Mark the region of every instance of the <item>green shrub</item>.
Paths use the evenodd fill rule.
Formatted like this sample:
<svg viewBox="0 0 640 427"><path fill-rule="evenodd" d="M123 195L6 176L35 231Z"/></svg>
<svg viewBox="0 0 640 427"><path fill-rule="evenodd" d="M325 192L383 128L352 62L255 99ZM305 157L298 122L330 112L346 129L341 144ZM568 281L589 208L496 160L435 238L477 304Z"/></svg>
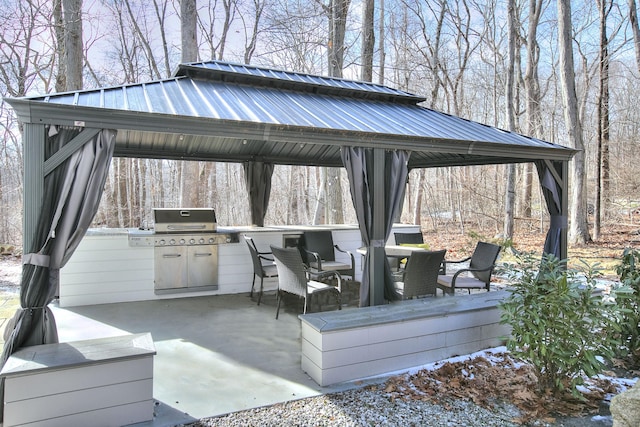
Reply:
<svg viewBox="0 0 640 427"><path fill-rule="evenodd" d="M578 396L576 387L583 382L583 375L591 377L601 372L604 366L602 357L609 360L616 345L615 337L602 332L609 330L611 322L611 305L607 305L600 296L594 295L595 279L598 273L598 267L585 265L582 270L566 269L566 263L551 255L544 255L541 261L530 254L518 255L515 265L507 271L511 281L510 294L500 305L502 310L502 323L510 325L512 332L507 342L508 349L517 357L531 364L536 372L540 391L550 390L557 393L567 389Z"/></svg>
<svg viewBox="0 0 640 427"><path fill-rule="evenodd" d="M612 299L614 299L619 309L619 315L617 319L617 332L619 336L621 344L616 354L621 357L629 357L636 366L640 361L640 251L635 249L625 249L622 256L621 262L616 268L616 272L620 279L620 284L614 285L612 292Z"/></svg>

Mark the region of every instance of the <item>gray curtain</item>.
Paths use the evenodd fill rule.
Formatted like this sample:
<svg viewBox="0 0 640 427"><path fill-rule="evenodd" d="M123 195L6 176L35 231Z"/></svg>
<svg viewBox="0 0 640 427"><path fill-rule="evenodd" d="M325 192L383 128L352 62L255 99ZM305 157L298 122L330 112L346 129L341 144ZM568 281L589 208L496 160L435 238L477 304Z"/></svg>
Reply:
<svg viewBox="0 0 640 427"><path fill-rule="evenodd" d="M410 152L404 151L386 151L384 170L374 171L374 149L358 147L342 147L342 159L349 178L351 194L355 209L363 242L369 248L373 244L384 245L390 234L395 213L399 208L403 198L408 171L407 164ZM372 242L373 234L373 204L376 195L384 194L384 209L385 213L384 224L384 240L380 242ZM369 274L370 256L369 250L364 258L363 276L360 291L360 306L369 306L370 280ZM385 256L384 276L384 298L390 301L397 300L399 296L394 289L390 266ZM384 173L384 188L374 188L374 177L376 173Z"/></svg>
<svg viewBox="0 0 640 427"><path fill-rule="evenodd" d="M24 238L32 237L32 248L39 248L38 252L24 255L20 298L21 308L17 310L7 327L1 362L2 366L13 352L21 347L58 342L57 332L54 317L47 305L55 298L59 280L59 271L70 257L84 235L96 212L103 190L114 148L116 131L102 130L59 166L45 177L42 207L38 221L36 234ZM54 135L48 137L45 146L45 159L47 159L77 135L80 131L73 129L61 129Z"/></svg>
<svg viewBox="0 0 640 427"><path fill-rule="evenodd" d="M271 187L271 181L274 167L273 164L261 162L250 161L243 164L246 185L249 193L249 199L251 218L252 224L260 227L264 226L264 219L269 202Z"/></svg>
<svg viewBox="0 0 640 427"><path fill-rule="evenodd" d="M545 241L543 249L544 253L555 255L557 258L562 259L561 246L562 230L567 228L567 217L562 215L563 210L562 201L562 185L556 181L553 174L549 168L549 163L542 161L535 162L537 168L539 179L550 217L550 226ZM557 173L562 177L562 165L557 163L553 163Z"/></svg>

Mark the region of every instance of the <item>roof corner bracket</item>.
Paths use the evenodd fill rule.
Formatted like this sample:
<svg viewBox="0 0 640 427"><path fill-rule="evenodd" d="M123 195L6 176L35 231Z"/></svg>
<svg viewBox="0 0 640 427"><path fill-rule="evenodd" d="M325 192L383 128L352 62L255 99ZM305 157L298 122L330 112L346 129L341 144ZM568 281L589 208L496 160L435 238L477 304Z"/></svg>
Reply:
<svg viewBox="0 0 640 427"><path fill-rule="evenodd" d="M75 137L61 148L48 159L44 163L44 176L46 176L54 170L78 150L87 142L90 140L101 131L101 129L93 128L85 128Z"/></svg>
<svg viewBox="0 0 640 427"><path fill-rule="evenodd" d="M269 141L270 137L270 133L271 125L272 124L266 123L264 127L263 134L263 140L265 141Z"/></svg>
<svg viewBox="0 0 640 427"><path fill-rule="evenodd" d="M471 141L467 149L467 154L473 154L476 143L475 141Z"/></svg>

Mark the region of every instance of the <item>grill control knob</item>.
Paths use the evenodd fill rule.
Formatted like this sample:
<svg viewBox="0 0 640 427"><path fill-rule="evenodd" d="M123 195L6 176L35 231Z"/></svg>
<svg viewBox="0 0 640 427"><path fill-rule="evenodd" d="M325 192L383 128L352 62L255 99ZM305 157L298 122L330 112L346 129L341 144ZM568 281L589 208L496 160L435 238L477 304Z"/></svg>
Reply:
<svg viewBox="0 0 640 427"><path fill-rule="evenodd" d="M193 245L194 243L195 245L195 240L196 239L192 238L189 240L189 244Z"/></svg>
<svg viewBox="0 0 640 427"><path fill-rule="evenodd" d="M210 239L209 237L209 242L210 244L214 244L215 242L215 240L212 236Z"/></svg>
<svg viewBox="0 0 640 427"><path fill-rule="evenodd" d="M175 245L176 242L175 239L170 239L169 244L171 245Z"/></svg>
<svg viewBox="0 0 640 427"><path fill-rule="evenodd" d="M185 239L180 239L180 244L184 245L185 243Z"/></svg>
<svg viewBox="0 0 640 427"><path fill-rule="evenodd" d="M163 239L160 239L158 243L160 244L158 245L165 245L166 243L167 242Z"/></svg>
<svg viewBox="0 0 640 427"><path fill-rule="evenodd" d="M199 241L200 244L204 244L205 243L205 239L204 238L200 238Z"/></svg>

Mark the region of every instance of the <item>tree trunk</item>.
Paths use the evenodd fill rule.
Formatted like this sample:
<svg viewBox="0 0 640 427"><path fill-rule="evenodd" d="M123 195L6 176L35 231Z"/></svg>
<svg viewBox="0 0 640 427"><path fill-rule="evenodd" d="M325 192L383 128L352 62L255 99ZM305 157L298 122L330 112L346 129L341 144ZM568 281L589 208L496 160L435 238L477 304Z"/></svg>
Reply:
<svg viewBox="0 0 640 427"><path fill-rule="evenodd" d="M363 24L362 35L362 68L361 79L364 81L371 82L373 78L373 56L375 39L374 32L374 7L375 3L374 0L365 0L364 3Z"/></svg>
<svg viewBox="0 0 640 427"><path fill-rule="evenodd" d="M329 35L328 58L328 64L329 76L334 77L342 77L344 60L344 45L346 30L346 21L350 0L331 0L329 14Z"/></svg>
<svg viewBox="0 0 640 427"><path fill-rule="evenodd" d="M197 27L197 17L196 0L180 0L181 22L181 41L182 51L181 56L183 62L192 62L198 60Z"/></svg>
<svg viewBox="0 0 640 427"><path fill-rule="evenodd" d="M62 92L66 90L66 76L65 67L66 63L65 56L65 28L62 7L62 0L53 0L53 17L55 29L55 35L56 49L58 58L57 62L58 66L56 77L55 88L56 92Z"/></svg>
<svg viewBox="0 0 640 427"><path fill-rule="evenodd" d="M629 10L630 24L632 29L636 59L636 64L638 72L640 72L640 27L638 19L636 4L635 0L628 0L629 4Z"/></svg>
<svg viewBox="0 0 640 427"><path fill-rule="evenodd" d="M609 62L608 51L607 18L610 8L610 3L606 0L597 0L600 23L600 36L599 69L600 80L597 104L598 109L597 132L596 172L596 185L594 199L594 213L593 236L594 240L600 239L601 219L603 211L606 210L607 204L605 200L609 191L608 186L608 161L604 160L605 147L608 155L609 135ZM605 162L607 167L605 172Z"/></svg>
<svg viewBox="0 0 640 427"><path fill-rule="evenodd" d="M330 36L328 52L329 76L342 78L343 65L344 61L344 45L346 29L346 21L350 0L332 0L330 5L329 16L329 32ZM342 189L339 169L331 168L324 168L324 182L325 188L323 192L326 202L325 207L324 218L327 223L343 223L343 212ZM316 209L315 219L319 221L319 213ZM318 209L322 206L319 202Z"/></svg>
<svg viewBox="0 0 640 427"><path fill-rule="evenodd" d="M84 56L83 51L82 22L82 0L63 0L64 28L64 52L65 64L66 90L70 91L82 89L83 84L82 71L83 60Z"/></svg>
<svg viewBox="0 0 640 427"><path fill-rule="evenodd" d="M542 0L529 0L529 19L528 32L526 40L527 52L527 61L524 78L525 91L526 95L527 129L527 135L538 138L542 138L542 128L541 97L538 71L540 48L537 39L537 30L539 23L542 7ZM526 218L531 218L531 214L533 186L533 163L525 163L523 174L524 182L524 190L522 200L522 216Z"/></svg>
<svg viewBox="0 0 640 427"><path fill-rule="evenodd" d="M197 19L196 0L180 0L181 18L181 38L182 52L181 56L184 63L198 61L197 30ZM198 202L198 190L200 187L199 176L199 164L195 161L183 161L181 188L182 188L181 207L202 207Z"/></svg>
<svg viewBox="0 0 640 427"><path fill-rule="evenodd" d="M379 0L380 7L379 22L379 38L378 42L379 56L379 77L378 81L380 85L385 83L385 58L386 60L384 37L385 39L385 0Z"/></svg>
<svg viewBox="0 0 640 427"><path fill-rule="evenodd" d="M514 97L515 67L515 53L517 46L517 29L518 25L517 20L517 14L515 0L509 0L507 5L508 11L508 63L506 87L506 114L508 130L512 132L516 132ZM509 164L507 168L507 173L505 203L505 210L503 236L504 240L513 240L514 225L515 192L516 168L515 164Z"/></svg>
<svg viewBox="0 0 640 427"><path fill-rule="evenodd" d="M571 171L572 179L572 187L570 205L570 217L569 241L574 244L582 244L591 240L588 229L587 219L585 155L581 122L578 116L578 103L575 84L574 63L572 46L571 6L569 0L557 0L558 12L558 33L560 73L565 124L567 131L567 139L573 148L579 150L573 158Z"/></svg>

